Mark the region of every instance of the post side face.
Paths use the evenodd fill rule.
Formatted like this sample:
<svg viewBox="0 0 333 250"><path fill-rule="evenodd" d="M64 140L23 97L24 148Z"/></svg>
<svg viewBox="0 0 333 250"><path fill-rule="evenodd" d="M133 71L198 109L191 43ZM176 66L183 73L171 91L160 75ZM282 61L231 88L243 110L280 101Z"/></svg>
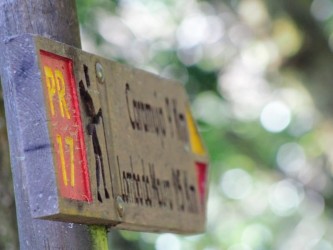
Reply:
<svg viewBox="0 0 333 250"><path fill-rule="evenodd" d="M59 202L54 170L52 152L52 146L49 139L49 131L47 125L47 114L45 110L45 104L43 90L41 83L40 72L37 61L37 56L33 38L29 35L25 35L19 38L8 41L8 51L15 51L9 64L7 70L11 72L11 78L6 90L10 103L11 108L9 110L16 115L15 120L17 124L13 124L16 130L14 134L20 138L18 145L10 150L15 152L12 156L12 161L16 162L20 162L21 170L23 178L29 179L29 185L25 186L30 195L31 213L44 213L46 214L59 212L58 204Z"/></svg>
<svg viewBox="0 0 333 250"><path fill-rule="evenodd" d="M87 53L75 48L40 37L34 37L35 66L39 72L39 95L43 95L43 103L39 104L45 116L42 124L48 138L47 147L50 153L49 166L42 170L54 181L42 188L50 189L55 194L55 199L43 201L38 192L30 192L33 217L87 224L100 224L111 225L121 229L148 231L168 231L180 233L195 233L204 231L205 221L205 210L207 194L207 181L208 159L190 111L188 100L183 87L178 83ZM34 181L38 174L29 175L29 181ZM36 153L45 149L35 147ZM36 162L40 165L45 163Z"/></svg>

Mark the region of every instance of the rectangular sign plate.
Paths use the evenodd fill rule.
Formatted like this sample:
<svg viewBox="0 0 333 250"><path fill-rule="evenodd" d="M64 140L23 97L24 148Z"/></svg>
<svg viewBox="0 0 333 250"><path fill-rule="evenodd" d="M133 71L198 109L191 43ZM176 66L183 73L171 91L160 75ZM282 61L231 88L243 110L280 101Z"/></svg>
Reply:
<svg viewBox="0 0 333 250"><path fill-rule="evenodd" d="M17 71L20 86L18 90L19 106L21 114L23 140L30 205L33 217L46 219L89 224L103 224L122 229L146 231L167 231L181 233L195 233L204 231L206 207L208 159L189 106L188 99L182 84L90 54L78 49L44 38L28 35L12 40L12 46L30 51L29 56L21 59L21 65L14 65L12 69Z"/></svg>

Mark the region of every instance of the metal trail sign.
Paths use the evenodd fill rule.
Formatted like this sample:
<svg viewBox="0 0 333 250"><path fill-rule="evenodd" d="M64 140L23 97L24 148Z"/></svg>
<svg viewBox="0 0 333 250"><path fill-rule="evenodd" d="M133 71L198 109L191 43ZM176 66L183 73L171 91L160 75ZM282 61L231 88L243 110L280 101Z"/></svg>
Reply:
<svg viewBox="0 0 333 250"><path fill-rule="evenodd" d="M168 231L180 233L195 233L204 231L206 209L208 158L190 111L188 100L184 89L181 84L84 52L79 49L44 38L30 35L25 35L13 39L10 43L15 50L23 49L25 57L18 58L17 64L8 65L14 73L14 78L21 79L16 86L14 100L17 106L24 150L25 170L28 185L27 189L32 216L38 218L86 224L103 224L122 229L146 231Z"/></svg>

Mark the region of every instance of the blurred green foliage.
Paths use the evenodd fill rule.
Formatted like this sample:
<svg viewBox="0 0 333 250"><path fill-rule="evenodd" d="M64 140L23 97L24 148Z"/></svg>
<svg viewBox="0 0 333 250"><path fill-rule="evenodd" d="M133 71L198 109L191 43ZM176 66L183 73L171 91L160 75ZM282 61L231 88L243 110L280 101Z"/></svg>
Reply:
<svg viewBox="0 0 333 250"><path fill-rule="evenodd" d="M165 77L177 79L184 83L192 102L192 108L211 158L210 175L210 192L207 216L207 232L202 235L186 237L169 234L153 234L111 231L110 236L111 249L203 249L207 250L222 249L232 250L267 249L333 249L333 242L330 236L333 229L332 212L332 139L332 86L333 4L330 0L287 1L259 0L202 1L196 0L122 0L114 1L78 1L79 18L82 24L83 49L157 73Z"/></svg>

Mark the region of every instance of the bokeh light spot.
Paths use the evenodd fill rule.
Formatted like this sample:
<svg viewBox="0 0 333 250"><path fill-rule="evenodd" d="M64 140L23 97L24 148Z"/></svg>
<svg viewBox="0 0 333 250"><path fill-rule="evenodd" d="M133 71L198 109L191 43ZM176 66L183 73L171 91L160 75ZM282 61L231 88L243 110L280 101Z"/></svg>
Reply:
<svg viewBox="0 0 333 250"><path fill-rule="evenodd" d="M272 241L273 237L272 232L266 226L262 224L256 223L257 224L252 224L245 228L245 229L242 235L242 241L246 243L252 247L254 249L259 249L266 244L268 244Z"/></svg>
<svg viewBox="0 0 333 250"><path fill-rule="evenodd" d="M220 184L222 189L226 196L232 199L242 199L246 197L251 191L253 186L253 182L252 178L245 170L239 169L233 169L228 171L223 175L223 176Z"/></svg>
<svg viewBox="0 0 333 250"><path fill-rule="evenodd" d="M311 8L311 12L314 17L318 20L320 21L324 21L331 17L333 14L333 4L331 0L314 0L312 3Z"/></svg>
<svg viewBox="0 0 333 250"><path fill-rule="evenodd" d="M280 132L287 128L290 123L291 119L291 112L288 106L283 103L279 101L273 101L265 106L260 116L260 120L263 127L268 131L274 133Z"/></svg>
<svg viewBox="0 0 333 250"><path fill-rule="evenodd" d="M169 233L165 233L167 234L162 234L159 236L158 237L155 244L155 249L158 250L180 250L181 248L181 243L177 236L174 235Z"/></svg>
<svg viewBox="0 0 333 250"><path fill-rule="evenodd" d="M280 216L288 216L292 214L298 206L301 200L301 198L296 187L291 181L287 180L282 180L273 186L269 199L270 206L272 211L277 215Z"/></svg>
<svg viewBox="0 0 333 250"><path fill-rule="evenodd" d="M303 149L299 144L295 143L289 143L282 145L279 149L277 155L277 163L280 169L284 171L286 173L291 174L299 172L306 164L306 157Z"/></svg>
<svg viewBox="0 0 333 250"><path fill-rule="evenodd" d="M235 244L228 248L228 250L251 250L253 249L249 246L245 244L241 243L237 244Z"/></svg>
<svg viewBox="0 0 333 250"><path fill-rule="evenodd" d="M204 16L195 16L193 17L189 17L184 19L177 31L177 40L180 48L188 48L196 46L204 42L206 38L207 34L208 26L207 18Z"/></svg>

